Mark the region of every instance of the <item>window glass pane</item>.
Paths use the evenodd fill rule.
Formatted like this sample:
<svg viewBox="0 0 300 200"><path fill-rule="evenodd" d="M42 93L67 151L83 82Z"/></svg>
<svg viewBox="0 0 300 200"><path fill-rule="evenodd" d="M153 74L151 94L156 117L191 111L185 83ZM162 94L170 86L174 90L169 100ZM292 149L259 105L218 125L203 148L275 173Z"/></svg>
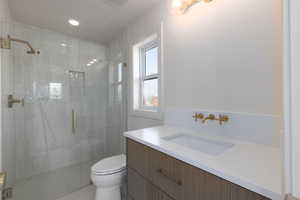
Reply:
<svg viewBox="0 0 300 200"><path fill-rule="evenodd" d="M156 47L151 49L150 49L146 51L145 60L145 72L146 76L152 75L153 74L157 74L158 72L158 47Z"/></svg>
<svg viewBox="0 0 300 200"><path fill-rule="evenodd" d="M118 66L117 79L118 82L122 82L122 64L121 62Z"/></svg>
<svg viewBox="0 0 300 200"><path fill-rule="evenodd" d="M143 105L145 106L158 107L159 104L158 99L158 79L151 79L153 80L148 80L144 81L143 88Z"/></svg>

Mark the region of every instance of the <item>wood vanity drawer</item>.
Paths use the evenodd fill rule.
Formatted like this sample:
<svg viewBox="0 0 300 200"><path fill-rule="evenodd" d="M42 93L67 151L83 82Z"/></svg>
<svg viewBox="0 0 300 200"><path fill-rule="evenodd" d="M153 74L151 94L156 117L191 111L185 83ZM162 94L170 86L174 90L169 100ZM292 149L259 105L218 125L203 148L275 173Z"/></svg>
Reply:
<svg viewBox="0 0 300 200"><path fill-rule="evenodd" d="M174 200L155 186L151 184L149 186L149 197L148 195L149 199L147 200Z"/></svg>
<svg viewBox="0 0 300 200"><path fill-rule="evenodd" d="M173 200L173 199L152 184L146 179L137 173L132 169L128 167L128 199L131 200Z"/></svg>
<svg viewBox="0 0 300 200"><path fill-rule="evenodd" d="M148 177L149 157L149 148L144 145L141 144L133 141L129 139L127 139L127 147L128 157L127 155L128 162L128 166L135 170L141 175L147 178Z"/></svg>
<svg viewBox="0 0 300 200"><path fill-rule="evenodd" d="M142 176L141 176L132 169L130 168L128 168L128 192L129 196L131 196L133 200L147 200L148 198L148 192L147 183L146 179L142 178Z"/></svg>
<svg viewBox="0 0 300 200"><path fill-rule="evenodd" d="M183 163L165 154L159 152L155 150L150 150L149 153L149 158L151 162L149 162L149 178L151 182L169 195L173 198L177 200L181 200L183 195L184 181L183 177L184 173L184 168Z"/></svg>
<svg viewBox="0 0 300 200"><path fill-rule="evenodd" d="M134 200L133 197L132 198L129 194L127 197L128 200Z"/></svg>
<svg viewBox="0 0 300 200"><path fill-rule="evenodd" d="M242 200L240 199L247 200L272 200L263 196L248 190L237 185L230 183L230 191L231 193L230 200Z"/></svg>
<svg viewBox="0 0 300 200"><path fill-rule="evenodd" d="M185 180L184 197L185 200L271 200L267 198L239 186L200 169L196 168L192 166L186 165L185 169L184 178Z"/></svg>

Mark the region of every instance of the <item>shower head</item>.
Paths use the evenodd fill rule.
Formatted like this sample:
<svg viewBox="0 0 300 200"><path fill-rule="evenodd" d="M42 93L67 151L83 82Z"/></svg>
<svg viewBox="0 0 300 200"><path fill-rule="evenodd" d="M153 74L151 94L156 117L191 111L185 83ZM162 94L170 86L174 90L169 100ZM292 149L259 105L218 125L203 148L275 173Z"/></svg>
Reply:
<svg viewBox="0 0 300 200"><path fill-rule="evenodd" d="M29 49L27 52L27 54L38 54L36 55L40 54L40 51L35 50L28 41L18 39L14 38L11 38L9 34L7 38L8 39L2 38L0 38L0 45L1 49L11 49L11 42L16 42L21 43L26 45Z"/></svg>

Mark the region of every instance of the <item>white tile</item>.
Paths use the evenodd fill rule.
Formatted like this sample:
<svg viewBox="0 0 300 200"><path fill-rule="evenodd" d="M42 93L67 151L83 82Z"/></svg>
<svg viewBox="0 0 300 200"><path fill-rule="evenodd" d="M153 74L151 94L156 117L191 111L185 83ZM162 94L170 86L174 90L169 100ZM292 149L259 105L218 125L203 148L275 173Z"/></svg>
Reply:
<svg viewBox="0 0 300 200"><path fill-rule="evenodd" d="M62 198L56 200L94 200L95 196L95 190L96 190L94 186L91 185L91 186L86 187L80 190L70 194Z"/></svg>

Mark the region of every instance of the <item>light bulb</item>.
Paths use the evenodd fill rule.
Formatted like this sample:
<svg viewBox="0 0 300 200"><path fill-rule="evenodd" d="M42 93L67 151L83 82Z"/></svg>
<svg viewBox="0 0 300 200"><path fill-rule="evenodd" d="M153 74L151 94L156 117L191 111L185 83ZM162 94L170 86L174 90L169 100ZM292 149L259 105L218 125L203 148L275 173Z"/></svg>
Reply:
<svg viewBox="0 0 300 200"><path fill-rule="evenodd" d="M177 9L181 7L183 3L182 0L173 0L172 5L173 8Z"/></svg>
<svg viewBox="0 0 300 200"><path fill-rule="evenodd" d="M69 21L68 21L70 25L75 26L79 26L80 25L79 21L78 21L74 19L69 19Z"/></svg>

